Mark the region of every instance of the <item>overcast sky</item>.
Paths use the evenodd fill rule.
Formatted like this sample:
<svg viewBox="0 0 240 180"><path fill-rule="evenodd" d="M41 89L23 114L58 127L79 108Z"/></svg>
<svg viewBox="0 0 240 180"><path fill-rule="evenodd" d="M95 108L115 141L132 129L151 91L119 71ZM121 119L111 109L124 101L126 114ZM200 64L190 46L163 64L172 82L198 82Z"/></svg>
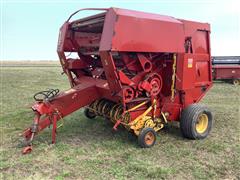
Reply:
<svg viewBox="0 0 240 180"><path fill-rule="evenodd" d="M56 47L58 35L58 31L63 22L66 20L71 13L81 8L92 7L118 7L155 13L172 16L178 18L198 21L203 22L207 22L211 24L211 43L212 55L240 55L240 1L222 0L207 0L189 1L153 0L83 0L73 1L69 0L61 1L56 1L52 0L46 1L45 0L41 1L21 1L1 0L1 26L0 30L1 38L0 45L1 60L56 60L57 59ZM87 14L81 13L77 17L82 17Z"/></svg>

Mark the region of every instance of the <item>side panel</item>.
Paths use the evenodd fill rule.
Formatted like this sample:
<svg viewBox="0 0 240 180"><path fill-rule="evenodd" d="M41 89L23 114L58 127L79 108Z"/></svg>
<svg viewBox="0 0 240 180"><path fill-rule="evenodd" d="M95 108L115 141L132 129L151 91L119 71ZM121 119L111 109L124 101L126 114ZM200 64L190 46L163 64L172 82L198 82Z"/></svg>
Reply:
<svg viewBox="0 0 240 180"><path fill-rule="evenodd" d="M190 40L191 51L187 53L182 54L178 55L181 57L177 63L177 75L176 88L180 93L182 102L185 107L190 104L199 102L209 89L212 85L212 73L210 47L210 25L206 23L200 23L191 21L181 20L184 25L184 33L186 40Z"/></svg>
<svg viewBox="0 0 240 180"><path fill-rule="evenodd" d="M199 30L197 30L194 35L193 38L194 38L193 41L193 47L195 50L194 54L195 53L209 53L208 47L207 36L207 31Z"/></svg>
<svg viewBox="0 0 240 180"><path fill-rule="evenodd" d="M238 65L233 66L229 65L219 65L217 66L213 66L214 74L214 79L240 79L240 66Z"/></svg>
<svg viewBox="0 0 240 180"><path fill-rule="evenodd" d="M122 88L119 79L116 69L115 65L112 58L111 53L107 51L101 51L100 54L101 60L105 73L108 83L108 85L110 89L112 95L116 95Z"/></svg>
<svg viewBox="0 0 240 180"><path fill-rule="evenodd" d="M210 63L211 65L210 59L208 55L200 54L195 54L197 55L191 54L180 54L182 55L178 55L182 58L178 58L177 65L177 73L176 88L179 90L183 90L190 89L194 88L198 86L205 86L211 84L211 78L210 76L211 72Z"/></svg>
<svg viewBox="0 0 240 180"><path fill-rule="evenodd" d="M143 18L137 18L129 16L123 15L117 15L117 21L115 25L114 34L112 41L112 51L121 51L144 52L184 52L184 38L183 25L180 21L178 22L172 22L160 20L151 19Z"/></svg>
<svg viewBox="0 0 240 180"><path fill-rule="evenodd" d="M114 26L117 18L116 14L112 8L110 8L107 12L105 18L103 30L100 43L99 51L110 51L112 46L112 38L114 34Z"/></svg>
<svg viewBox="0 0 240 180"><path fill-rule="evenodd" d="M196 61L195 62L195 66L196 70L195 75L195 86L199 86L199 85L203 86L207 85L211 83L211 70L212 72L210 65L211 67L211 59L210 59L208 54L196 54L194 57Z"/></svg>
<svg viewBox="0 0 240 180"><path fill-rule="evenodd" d="M183 105L186 106L193 103L200 101L200 100L211 86L212 85L211 74L211 62L208 54L180 54L177 63L177 72L176 85L176 89L181 92L182 96Z"/></svg>
<svg viewBox="0 0 240 180"><path fill-rule="evenodd" d="M196 69L195 66L196 66L194 56L193 54L186 54L182 53L184 54L178 54L177 59L177 69L176 74L177 72L176 85L176 89L179 90L191 89L194 88L195 74Z"/></svg>

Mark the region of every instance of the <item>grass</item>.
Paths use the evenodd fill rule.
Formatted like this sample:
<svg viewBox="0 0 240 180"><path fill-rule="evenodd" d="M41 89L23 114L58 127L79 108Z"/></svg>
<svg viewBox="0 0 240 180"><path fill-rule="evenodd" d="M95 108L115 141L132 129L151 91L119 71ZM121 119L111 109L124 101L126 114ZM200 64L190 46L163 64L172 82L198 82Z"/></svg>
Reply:
<svg viewBox="0 0 240 180"><path fill-rule="evenodd" d="M27 67L7 66L1 68L1 112L0 116L1 132L1 146L0 167L1 179L54 179L58 180L67 179L238 179L240 176L240 141L240 87L235 87L231 84L216 82L214 86L201 103L208 105L213 112L215 117L215 121L213 129L207 140L193 141L182 138L178 125L174 123L167 129L160 132L158 138L156 145L150 149L143 149L139 148L135 140L129 138L127 131L122 129L115 133L111 131L111 126L101 118L94 120L89 120L84 117L81 110L78 111L65 118L64 125L58 131L57 140L57 144L51 146L51 130L47 129L35 138L33 153L22 156L17 135L25 128L31 125L33 116L30 107L33 100L32 96L35 92L49 88L58 88L62 90L68 89L69 85L66 76L61 76L61 68L57 66L51 67Z"/></svg>

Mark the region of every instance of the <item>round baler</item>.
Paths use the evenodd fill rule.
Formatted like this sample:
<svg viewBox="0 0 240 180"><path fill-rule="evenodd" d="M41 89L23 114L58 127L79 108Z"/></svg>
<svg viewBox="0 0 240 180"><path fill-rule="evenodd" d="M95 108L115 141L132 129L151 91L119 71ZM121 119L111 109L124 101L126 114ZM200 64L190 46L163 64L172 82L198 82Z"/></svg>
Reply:
<svg viewBox="0 0 240 180"><path fill-rule="evenodd" d="M83 107L85 116L90 119L100 116L113 122L113 129L117 130L119 124L138 137L139 145L144 148L153 146L156 141L156 132L160 130L170 121L179 121L181 130L184 137L192 139L203 139L208 135L212 127L213 117L207 107L198 104L212 85L210 45L210 24L202 23L173 18L174 17L116 8L101 9L89 8L79 10L72 14L60 29L57 52L64 72L67 76L71 87L68 91L49 90L37 93L34 97L37 102L32 107L35 114L33 125L25 130L23 134L27 145L23 153L30 152L32 148L31 143L35 135L52 124L52 143L55 143L57 122L66 116ZM84 12L88 10L97 10L101 13L72 21L69 20L80 11Z"/></svg>

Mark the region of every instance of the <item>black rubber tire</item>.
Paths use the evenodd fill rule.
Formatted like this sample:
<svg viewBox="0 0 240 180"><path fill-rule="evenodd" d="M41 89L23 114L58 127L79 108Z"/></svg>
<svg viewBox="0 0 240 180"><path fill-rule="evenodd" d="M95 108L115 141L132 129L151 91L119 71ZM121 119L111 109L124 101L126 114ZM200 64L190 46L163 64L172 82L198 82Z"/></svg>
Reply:
<svg viewBox="0 0 240 180"><path fill-rule="evenodd" d="M153 146L156 142L156 138L157 136L156 132L153 128L149 127L145 127L147 128L143 128L140 132L138 136L138 143L140 147L145 148L149 148ZM145 141L145 137L148 133L152 133L154 139L152 143L151 144L147 144Z"/></svg>
<svg viewBox="0 0 240 180"><path fill-rule="evenodd" d="M210 132L212 128L213 122L213 116L209 109L205 106L198 104L192 104L183 110L181 114L180 124L180 128L182 133L184 137L191 139L203 139L207 137ZM203 113L207 115L208 117L208 125L206 129L203 133L198 133L196 129L196 125L198 120L198 117Z"/></svg>
<svg viewBox="0 0 240 180"><path fill-rule="evenodd" d="M92 119L94 119L96 116L96 114L89 109L87 108L84 109L84 114L87 118Z"/></svg>

